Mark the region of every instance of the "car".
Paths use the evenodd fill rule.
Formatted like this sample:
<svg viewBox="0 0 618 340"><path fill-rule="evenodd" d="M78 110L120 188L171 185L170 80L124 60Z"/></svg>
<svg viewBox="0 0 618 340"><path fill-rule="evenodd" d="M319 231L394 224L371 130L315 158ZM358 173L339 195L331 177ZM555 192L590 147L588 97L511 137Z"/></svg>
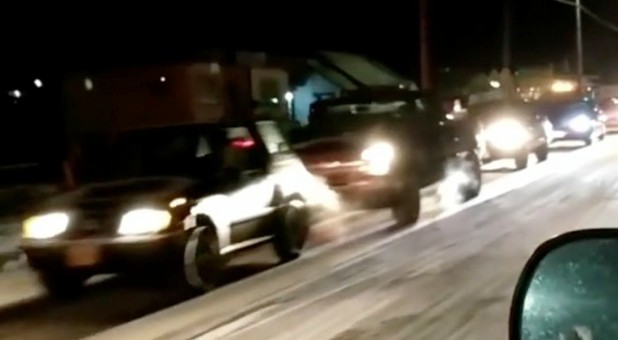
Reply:
<svg viewBox="0 0 618 340"><path fill-rule="evenodd" d="M607 128L602 117L593 106L583 100L567 98L567 99L554 100L547 102L541 103L540 107L541 113L547 116L552 126L552 141L581 141L588 145L592 144L595 141L603 140L607 132Z"/></svg>
<svg viewBox="0 0 618 340"><path fill-rule="evenodd" d="M260 121L251 123L224 125L219 123L146 128L126 132L102 149L108 150L89 154L91 158L85 163L98 172L91 184L83 184L75 190L56 196L34 209L30 217L24 220L21 248L25 253L30 267L37 272L42 283L53 296L66 297L74 295L92 275L105 273L134 274L153 274L159 278L171 277L180 278L183 284L198 290L214 288L227 260L231 255L256 245L270 242L281 261L291 261L300 256L307 237L309 208L302 193L302 185L312 178L281 135L274 121Z"/></svg>
<svg viewBox="0 0 618 340"><path fill-rule="evenodd" d="M399 227L412 225L420 218L420 188L440 182L439 189L441 200L450 204L471 199L479 195L481 184L480 162L475 151L476 143L472 130L460 122L448 122L444 120L439 101L431 95L416 90L384 89L366 89L356 92L349 92L340 97L320 100L311 105L308 129L312 139L294 146L296 151L311 173L320 178L337 194L344 205L350 208L390 208Z"/></svg>
<svg viewBox="0 0 618 340"><path fill-rule="evenodd" d="M494 101L476 105L468 109L469 115L475 120L477 128L476 133L478 141L480 158L485 163L501 159L514 159L516 169L525 169L529 163L529 155L534 154L540 163L548 159L551 127L547 117L535 111L532 105L518 101Z"/></svg>
<svg viewBox="0 0 618 340"><path fill-rule="evenodd" d="M617 97L607 99L600 103L600 107L601 119L604 122L608 132L614 132L618 131L618 97Z"/></svg>

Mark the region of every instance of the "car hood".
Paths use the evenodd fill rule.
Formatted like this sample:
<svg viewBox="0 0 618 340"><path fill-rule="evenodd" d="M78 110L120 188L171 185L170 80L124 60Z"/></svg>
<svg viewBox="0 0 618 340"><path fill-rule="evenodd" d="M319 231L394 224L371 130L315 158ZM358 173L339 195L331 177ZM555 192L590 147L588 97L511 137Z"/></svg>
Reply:
<svg viewBox="0 0 618 340"><path fill-rule="evenodd" d="M124 207L128 208L132 206L137 206L151 204L160 204L179 196L184 196L197 186L197 181L184 178L140 178L127 180L98 183L83 186L77 190L67 193L59 195L47 201L41 208L45 210L56 209L95 210L107 210Z"/></svg>

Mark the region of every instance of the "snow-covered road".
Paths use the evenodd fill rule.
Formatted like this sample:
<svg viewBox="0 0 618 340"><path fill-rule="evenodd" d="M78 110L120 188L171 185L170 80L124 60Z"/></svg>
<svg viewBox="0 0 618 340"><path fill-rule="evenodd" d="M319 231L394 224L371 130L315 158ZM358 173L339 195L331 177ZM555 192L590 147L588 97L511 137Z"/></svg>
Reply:
<svg viewBox="0 0 618 340"><path fill-rule="evenodd" d="M618 183L618 156L610 153L618 147L618 138L610 138L607 142L571 153L555 153L549 163L513 174L503 171L500 166L485 174L484 181L487 185L480 198L455 214L431 204L433 197L427 197L422 221L417 228L394 232L384 228L389 225L388 214L383 212L360 214L354 222L338 224L339 232L327 234L340 241L368 231L384 230L346 243L337 242L324 245L323 232L332 229L333 225L326 225L313 231L320 236L315 248L302 260L255 275L251 275L272 267L273 259L265 250L250 264L239 258L237 271L229 275L232 283L212 293L167 309L171 305L184 301L184 297L127 286L117 280L95 286L83 300L61 305L38 297L32 277L26 273L15 273L11 282L0 276L0 292L14 297L26 292L35 299L0 310L0 339L73 339L93 334L160 310L159 312L99 335L99 339L216 338L251 339L370 339L387 337L406 339L452 339L505 338L508 301L517 275L527 257L538 243L556 233L578 227L610 226L618 207L608 196ZM9 286L16 276L21 284Z"/></svg>

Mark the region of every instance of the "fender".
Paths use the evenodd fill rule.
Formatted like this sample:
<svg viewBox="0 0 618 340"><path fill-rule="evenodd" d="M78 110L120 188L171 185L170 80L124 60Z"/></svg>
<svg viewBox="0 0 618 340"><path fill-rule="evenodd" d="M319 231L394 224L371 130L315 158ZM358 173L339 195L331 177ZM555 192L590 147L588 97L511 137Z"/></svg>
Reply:
<svg viewBox="0 0 618 340"><path fill-rule="evenodd" d="M233 219L233 212L229 212L229 205L227 202L229 198L225 195L213 195L200 200L191 210L190 215L184 220L184 229L189 231L197 227L212 227L217 237L219 252L226 247L230 245L231 241L231 227Z"/></svg>

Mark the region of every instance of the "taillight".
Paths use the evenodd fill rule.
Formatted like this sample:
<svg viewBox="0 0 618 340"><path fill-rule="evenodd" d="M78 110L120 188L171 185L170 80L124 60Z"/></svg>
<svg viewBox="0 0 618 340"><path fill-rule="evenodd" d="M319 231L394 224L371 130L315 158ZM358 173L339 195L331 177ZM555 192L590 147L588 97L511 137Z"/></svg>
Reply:
<svg viewBox="0 0 618 340"><path fill-rule="evenodd" d="M242 149L246 149L255 146L255 141L251 139L233 139L231 143L232 147Z"/></svg>

